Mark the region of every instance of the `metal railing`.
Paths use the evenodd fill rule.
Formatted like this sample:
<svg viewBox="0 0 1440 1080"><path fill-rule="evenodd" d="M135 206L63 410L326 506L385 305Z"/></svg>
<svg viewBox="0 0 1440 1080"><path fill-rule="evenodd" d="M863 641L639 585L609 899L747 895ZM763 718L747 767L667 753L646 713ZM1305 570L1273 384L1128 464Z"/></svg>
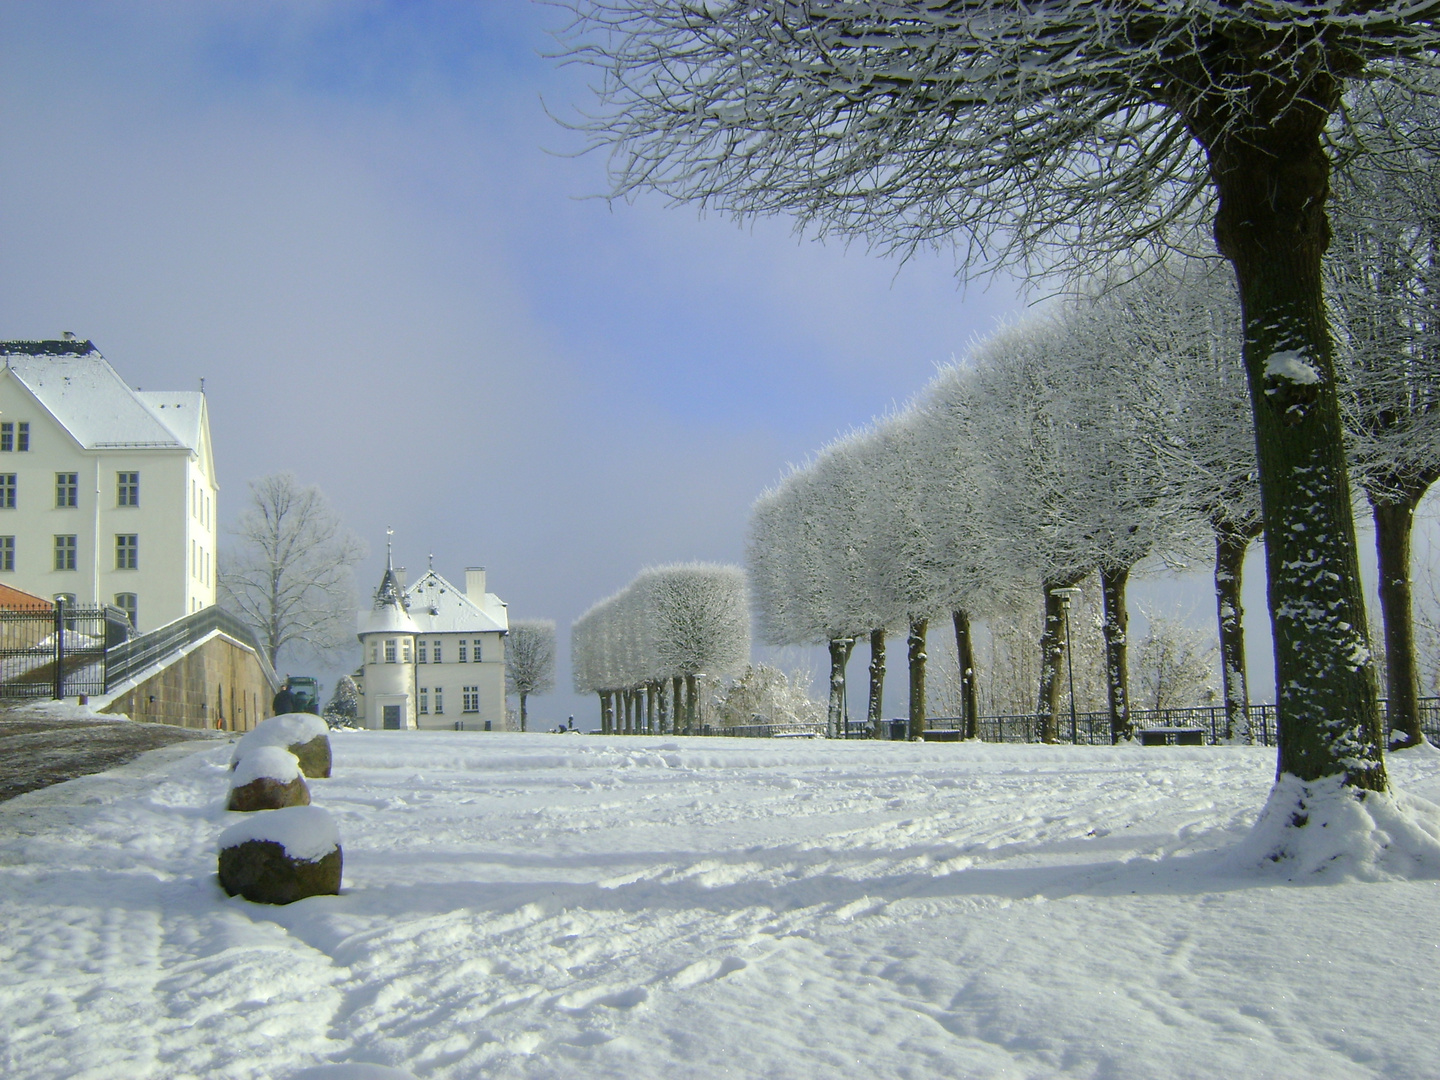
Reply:
<svg viewBox="0 0 1440 1080"><path fill-rule="evenodd" d="M155 630L131 639L110 650L107 658L106 687L107 692L126 680L152 666L167 656L197 643L213 632L219 631L242 643L255 653L270 684L277 687L280 681L262 646L248 625L225 609L212 606L183 617Z"/></svg>
<svg viewBox="0 0 1440 1080"><path fill-rule="evenodd" d="M58 600L54 605L18 610L0 610L0 699L58 698L68 695L97 695L106 692L110 647L123 640L129 630L128 616L115 607L75 607Z"/></svg>
<svg viewBox="0 0 1440 1080"><path fill-rule="evenodd" d="M1164 709L1131 709L1130 718L1137 729L1165 728L1200 729L1206 746L1226 742L1226 714L1223 706L1195 706ZM1041 743L1044 718L1038 714L985 715L978 718L981 741L1007 743ZM1086 745L1108 745L1112 742L1108 711L1076 712L1073 725L1068 711L1057 716L1057 741ZM825 724L755 724L726 728L707 726L701 734L737 737L825 737ZM1274 703L1256 703L1247 708L1250 739L1257 745L1272 746L1277 743L1277 715ZM1420 698L1421 728L1432 741L1440 744L1440 697ZM964 730L961 718L954 716L927 717L925 730L935 732ZM880 739L905 738L909 722L901 718L888 718L881 721ZM851 739L874 738L869 721L846 720L840 737ZM1382 712L1389 704L1381 698ZM1386 733L1388 742L1389 725L1387 716Z"/></svg>

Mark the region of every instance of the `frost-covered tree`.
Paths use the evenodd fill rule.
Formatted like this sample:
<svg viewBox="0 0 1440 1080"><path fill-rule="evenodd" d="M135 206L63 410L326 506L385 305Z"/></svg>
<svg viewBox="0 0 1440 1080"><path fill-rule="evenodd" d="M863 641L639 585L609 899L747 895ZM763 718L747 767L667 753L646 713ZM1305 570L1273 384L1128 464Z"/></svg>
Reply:
<svg viewBox="0 0 1440 1080"><path fill-rule="evenodd" d="M1138 700L1142 708L1159 710L1192 706L1213 700L1216 690L1214 683L1216 653L1212 639L1206 634L1185 624L1181 619L1147 613L1149 632L1138 646L1135 665Z"/></svg>
<svg viewBox="0 0 1440 1080"><path fill-rule="evenodd" d="M353 678L349 675L341 675L336 683L333 694L324 711L324 717L331 727L346 726L353 726L359 714L360 704L358 688Z"/></svg>
<svg viewBox="0 0 1440 1080"><path fill-rule="evenodd" d="M511 621L506 647L506 692L518 697L520 731L527 731L527 701L529 697L550 692L554 686L556 643L554 620L529 619Z"/></svg>
<svg viewBox="0 0 1440 1080"><path fill-rule="evenodd" d="M683 564L646 569L623 590L593 606L572 625L573 680L577 692L600 694L603 731L627 733L657 729L656 705L666 682L674 682L669 715L673 730L682 730L682 696L684 733L695 733L701 678L718 679L743 667L749 655L749 614L744 571L737 567L711 564Z"/></svg>
<svg viewBox="0 0 1440 1080"><path fill-rule="evenodd" d="M1420 744L1419 679L1412 593L1412 535L1416 506L1440 475L1440 178L1440 148L1433 136L1440 123L1440 103L1428 95L1438 81L1430 78L1423 90L1384 85L1357 90L1339 137L1351 157L1337 175L1331 213L1336 235L1326 259L1328 294L1337 318L1342 397L1353 472L1368 501L1375 527L1392 747Z"/></svg>
<svg viewBox="0 0 1440 1080"><path fill-rule="evenodd" d="M890 615L879 599L862 532L870 523L865 502L872 481L863 432L833 443L804 468L793 472L758 499L752 511L747 549L747 565L763 638L772 645L824 645L830 655L828 734L839 735L846 699L846 669L856 638L884 626Z"/></svg>
<svg viewBox="0 0 1440 1080"><path fill-rule="evenodd" d="M224 555L218 577L220 603L254 628L273 665L282 650L288 648L324 655L353 644L356 604L352 568L364 555L364 546L345 526L316 485L303 485L288 471L250 482L250 501L231 533L237 541Z"/></svg>
<svg viewBox="0 0 1440 1080"><path fill-rule="evenodd" d="M1306 783L1337 775L1347 789L1387 789L1321 271L1330 232L1326 211L1330 166L1323 135L1349 81L1407 75L1440 47L1440 4L1387 0L1339 4L1145 0L949 0L899 5L887 0L821 4L805 0L571 0L579 14L571 53L600 69L600 109L586 124L597 144L611 148L616 195L649 189L742 217L789 213L821 234L858 235L902 252L927 243L959 244L968 269L1005 264L1069 269L1173 238L1176 227L1212 215L1217 246L1237 273L1263 499L1281 729L1278 770Z"/></svg>
<svg viewBox="0 0 1440 1080"><path fill-rule="evenodd" d="M809 697L804 687L794 682L782 671L769 664L751 665L735 680L722 687L716 697L715 708L716 723L724 729L756 724L768 724L806 726L822 724L825 719L825 706Z"/></svg>
<svg viewBox="0 0 1440 1080"><path fill-rule="evenodd" d="M1136 366L1135 393L1126 397L1141 419L1143 436L1163 462L1167 489L1190 514L1210 528L1214 543L1214 586L1228 738L1249 738L1248 703L1242 596L1244 558L1250 544L1263 531L1255 457L1255 442L1245 370L1240 347L1240 308L1231 271L1218 259L1192 259L1161 264L1108 295L1109 302L1127 306L1133 313L1129 323L1130 349L1145 361Z"/></svg>

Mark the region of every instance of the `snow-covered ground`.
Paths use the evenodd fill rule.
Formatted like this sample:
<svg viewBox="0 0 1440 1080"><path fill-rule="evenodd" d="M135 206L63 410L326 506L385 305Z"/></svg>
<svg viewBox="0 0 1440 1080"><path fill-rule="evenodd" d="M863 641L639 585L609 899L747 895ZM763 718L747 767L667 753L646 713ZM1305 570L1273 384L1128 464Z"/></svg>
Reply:
<svg viewBox="0 0 1440 1080"><path fill-rule="evenodd" d="M337 818L345 851L344 894L272 909L225 897L215 881L215 839L224 827L229 746L167 748L113 772L23 796L0 808L0 1069L7 1078L287 1077L328 1061L399 1065L418 1077L688 1078L1167 1077L1434 1077L1440 1067L1440 881L1326 879L1295 884L1227 858L1266 799L1274 752L1247 748L1110 748L368 732L335 735L335 777L310 781L313 799ZM1392 775L1410 793L1440 802L1440 753L1422 750L1391 758Z"/></svg>

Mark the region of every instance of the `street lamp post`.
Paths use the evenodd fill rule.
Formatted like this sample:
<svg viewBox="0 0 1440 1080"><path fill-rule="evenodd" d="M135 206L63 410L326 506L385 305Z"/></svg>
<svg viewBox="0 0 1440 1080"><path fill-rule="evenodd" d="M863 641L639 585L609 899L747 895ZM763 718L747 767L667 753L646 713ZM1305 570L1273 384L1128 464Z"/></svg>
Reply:
<svg viewBox="0 0 1440 1080"><path fill-rule="evenodd" d="M1065 627L1071 722L1072 745L1078 744L1078 727L1075 696L1073 665L1073 642L1070 623L1070 610L1073 602L1079 599L1081 592L1080 587L1055 587L1050 592L1061 601Z"/></svg>

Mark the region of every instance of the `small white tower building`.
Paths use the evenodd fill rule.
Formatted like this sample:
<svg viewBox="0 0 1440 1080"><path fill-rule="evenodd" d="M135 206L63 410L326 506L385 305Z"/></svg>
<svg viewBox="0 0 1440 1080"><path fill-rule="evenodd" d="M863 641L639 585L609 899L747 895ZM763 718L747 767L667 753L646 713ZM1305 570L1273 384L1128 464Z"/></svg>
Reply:
<svg viewBox="0 0 1440 1080"><path fill-rule="evenodd" d="M417 725L415 703L415 638L419 630L409 613L403 585L394 570L392 547L387 531L387 566L370 611L361 615L357 634L362 646L363 726L372 729L414 729Z"/></svg>

